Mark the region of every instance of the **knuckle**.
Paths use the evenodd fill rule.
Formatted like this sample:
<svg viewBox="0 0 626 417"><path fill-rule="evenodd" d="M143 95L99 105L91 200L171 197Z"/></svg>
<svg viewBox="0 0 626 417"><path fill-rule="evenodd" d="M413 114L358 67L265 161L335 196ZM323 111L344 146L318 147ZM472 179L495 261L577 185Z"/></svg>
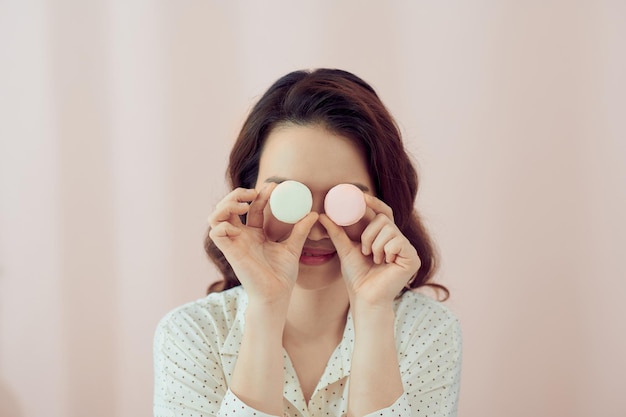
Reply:
<svg viewBox="0 0 626 417"><path fill-rule="evenodd" d="M375 219L375 220L380 221L384 221L388 220L388 217L383 213L377 213Z"/></svg>
<svg viewBox="0 0 626 417"><path fill-rule="evenodd" d="M218 221L217 212L213 212L210 216L209 214L208 221L209 225L213 228L214 227L219 223Z"/></svg>
<svg viewBox="0 0 626 417"><path fill-rule="evenodd" d="M373 238L373 232L371 229L367 228L362 232L361 239L364 242L370 242Z"/></svg>
<svg viewBox="0 0 626 417"><path fill-rule="evenodd" d="M384 247L386 251L388 251L396 249L400 247L402 245L396 239L392 239L385 243Z"/></svg>
<svg viewBox="0 0 626 417"><path fill-rule="evenodd" d="M209 230L209 237L212 239L216 239L214 238L218 237L217 227L211 227Z"/></svg>
<svg viewBox="0 0 626 417"><path fill-rule="evenodd" d="M385 245L384 243L377 240L373 242L371 246L373 251L375 252L379 252L383 250Z"/></svg>

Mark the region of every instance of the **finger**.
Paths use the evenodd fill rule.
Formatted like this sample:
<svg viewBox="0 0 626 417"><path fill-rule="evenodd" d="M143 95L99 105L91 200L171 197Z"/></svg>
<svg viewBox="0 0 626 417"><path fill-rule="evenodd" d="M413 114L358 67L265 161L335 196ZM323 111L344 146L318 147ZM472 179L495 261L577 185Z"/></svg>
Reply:
<svg viewBox="0 0 626 417"><path fill-rule="evenodd" d="M288 239L285 240L289 248L295 253L300 253L308 236L310 231L313 226L318 220L319 214L315 212L309 212L306 216L295 224Z"/></svg>
<svg viewBox="0 0 626 417"><path fill-rule="evenodd" d="M389 224L393 224L389 218L383 214L380 214L374 217L363 231L361 235L361 251L365 256L369 256L372 252L372 245L374 241L384 227Z"/></svg>
<svg viewBox="0 0 626 417"><path fill-rule="evenodd" d="M246 202L250 202L254 200L258 194L258 190L251 188L251 189L239 187L233 190L229 193L222 199L218 205L223 202L230 201Z"/></svg>
<svg viewBox="0 0 626 417"><path fill-rule="evenodd" d="M329 217L324 214L320 214L319 220L326 230L330 239L331 239L339 257L342 258L353 248L354 244L350 239L343 228L335 224Z"/></svg>
<svg viewBox="0 0 626 417"><path fill-rule="evenodd" d="M385 263L394 263L403 249L403 245L405 245L405 240L400 236L396 236L393 238L384 245Z"/></svg>
<svg viewBox="0 0 626 417"><path fill-rule="evenodd" d="M253 200L257 196L257 191L253 189L245 189L240 187L233 190L224 197L221 201L217 203L216 207L213 213L209 216L208 221L211 226L215 226L219 222L231 220L234 214L245 214L249 208L247 203ZM234 208L234 213L232 211Z"/></svg>
<svg viewBox="0 0 626 417"><path fill-rule="evenodd" d="M383 214L394 222L393 209L381 200L374 196L366 193L364 193L365 201L370 213L368 214L373 214L372 218L379 214Z"/></svg>
<svg viewBox="0 0 626 417"><path fill-rule="evenodd" d="M227 222L222 222L216 226L211 228L209 232L209 237L217 243L221 238L230 238L238 236L241 234L241 229Z"/></svg>
<svg viewBox="0 0 626 417"><path fill-rule="evenodd" d="M237 226L241 225L241 222L238 217L248 212L250 207L247 203L230 200L228 201L221 202L214 212L209 217L208 222L211 227L215 227L222 222L234 222Z"/></svg>
<svg viewBox="0 0 626 417"><path fill-rule="evenodd" d="M406 268L416 272L422 264L416 250L406 238L402 236L396 236L385 245L385 262L390 263L394 263L404 268Z"/></svg>
<svg viewBox="0 0 626 417"><path fill-rule="evenodd" d="M372 255L374 263L379 264L383 263L385 259L386 255L385 250L385 245L393 239L399 235L399 231L393 226L387 223L379 232L372 243L371 247Z"/></svg>
<svg viewBox="0 0 626 417"><path fill-rule="evenodd" d="M263 186L260 191L256 198L252 202L246 221L246 224L251 227L259 228L263 227L264 219L264 210L266 206L272 191L273 191L277 184L275 183L270 183Z"/></svg>

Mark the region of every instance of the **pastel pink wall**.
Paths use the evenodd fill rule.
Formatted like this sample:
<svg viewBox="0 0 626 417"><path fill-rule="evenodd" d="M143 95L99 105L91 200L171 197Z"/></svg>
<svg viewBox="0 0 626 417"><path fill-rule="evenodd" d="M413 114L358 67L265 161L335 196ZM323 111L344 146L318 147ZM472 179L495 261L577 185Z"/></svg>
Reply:
<svg viewBox="0 0 626 417"><path fill-rule="evenodd" d="M465 347L460 417L620 417L626 415L623 377L626 373L625 277L626 213L626 3L609 1L358 2L231 2L191 1L186 2L41 0L2 2L0 20L0 417L151 416L152 374L152 335L158 319L174 306L201 296L216 274L201 251L206 217L224 192L224 162L240 123L253 102L273 80L292 69L327 66L351 69L374 85L397 119L423 176L419 206L443 254L439 280L453 291L449 304L462 320Z"/></svg>

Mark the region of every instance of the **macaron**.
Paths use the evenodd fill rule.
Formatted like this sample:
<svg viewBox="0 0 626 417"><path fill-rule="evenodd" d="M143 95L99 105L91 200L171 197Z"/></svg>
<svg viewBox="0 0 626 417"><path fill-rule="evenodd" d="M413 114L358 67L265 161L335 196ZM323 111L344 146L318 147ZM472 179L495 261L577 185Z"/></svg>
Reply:
<svg viewBox="0 0 626 417"><path fill-rule="evenodd" d="M325 198L324 207L326 215L336 224L340 226L349 226L358 222L364 215L366 211L366 205L363 193L358 187L352 184L338 184L329 190Z"/></svg>
<svg viewBox="0 0 626 417"><path fill-rule="evenodd" d="M312 194L308 187L299 182L291 180L286 180L277 185L270 196L269 203L271 211L275 218L284 223L295 224L309 213L312 207Z"/></svg>

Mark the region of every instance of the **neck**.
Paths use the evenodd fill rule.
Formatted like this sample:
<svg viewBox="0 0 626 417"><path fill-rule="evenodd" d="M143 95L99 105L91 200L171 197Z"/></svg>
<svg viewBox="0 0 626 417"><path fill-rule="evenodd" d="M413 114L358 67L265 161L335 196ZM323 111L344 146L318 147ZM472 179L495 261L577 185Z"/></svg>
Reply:
<svg viewBox="0 0 626 417"><path fill-rule="evenodd" d="M345 326L349 305L348 295L344 283L340 280L323 289L307 289L296 286L293 291L284 331L284 338L304 342L321 339L341 339Z"/></svg>

